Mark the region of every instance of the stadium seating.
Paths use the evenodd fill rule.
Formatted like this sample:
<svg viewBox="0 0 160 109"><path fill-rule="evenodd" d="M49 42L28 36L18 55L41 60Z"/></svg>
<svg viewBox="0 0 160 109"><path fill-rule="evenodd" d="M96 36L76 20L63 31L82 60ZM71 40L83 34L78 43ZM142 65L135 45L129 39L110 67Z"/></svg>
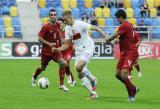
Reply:
<svg viewBox="0 0 160 109"><path fill-rule="evenodd" d="M100 33L96 31L93 31L92 34L92 38L100 38Z"/></svg>
<svg viewBox="0 0 160 109"><path fill-rule="evenodd" d="M124 7L126 8L130 8L131 6L131 1L129 0L125 0L123 1L124 3Z"/></svg>
<svg viewBox="0 0 160 109"><path fill-rule="evenodd" d="M103 8L102 13L103 11L103 17L110 17L110 9L108 8Z"/></svg>
<svg viewBox="0 0 160 109"><path fill-rule="evenodd" d="M157 12L155 8L151 8L150 11L150 17L157 17Z"/></svg>
<svg viewBox="0 0 160 109"><path fill-rule="evenodd" d="M114 22L112 18L106 18L105 21L105 25L108 26L114 26Z"/></svg>
<svg viewBox="0 0 160 109"><path fill-rule="evenodd" d="M147 26L151 26L152 22L152 19L150 18L144 18L144 24Z"/></svg>
<svg viewBox="0 0 160 109"><path fill-rule="evenodd" d="M44 8L46 5L46 4L45 0L38 0L38 5L40 8Z"/></svg>
<svg viewBox="0 0 160 109"><path fill-rule="evenodd" d="M117 8L111 8L110 12L110 16L113 17L115 17L115 14L117 10Z"/></svg>
<svg viewBox="0 0 160 109"><path fill-rule="evenodd" d="M131 4L132 8L139 8L140 7L139 0L131 0Z"/></svg>
<svg viewBox="0 0 160 109"><path fill-rule="evenodd" d="M85 9L86 8L92 8L92 6L93 0L84 0Z"/></svg>
<svg viewBox="0 0 160 109"><path fill-rule="evenodd" d="M103 9L99 7L101 1L99 0L38 0L38 5L40 14L39 16L41 20L42 24L48 22L48 13L51 7L52 8L56 8L57 12L57 17L62 17L62 12L65 10L71 10L72 12L72 16L77 19L81 19L83 17L84 13L87 13L87 16L90 17L91 12L93 12L94 11L97 18L98 24L98 26L119 26L119 23L115 17L115 13L119 9L114 6L110 7L112 8L104 7ZM124 0L124 8L118 8L125 10L127 15L128 21L134 25L134 26L139 25L143 25L143 21L145 26L160 26L159 21L157 21L157 12L156 7L160 5L160 0L129 0ZM150 8L150 18L144 17L146 18L141 18L140 10L141 12L140 6L146 2L144 1L148 1L147 2ZM113 32L114 27L110 27L112 28L105 28L105 31L110 33L108 34L111 34L111 32ZM0 10L0 14L3 13L8 14L7 9L8 8ZM98 33L94 32L92 33L93 37L97 38L100 36L95 36L99 34ZM3 20L0 19L0 23L4 23ZM2 4L6 4L4 0L4 3ZM106 29L110 29L108 31ZM109 1L107 0L106 0L107 2Z"/></svg>
<svg viewBox="0 0 160 109"><path fill-rule="evenodd" d="M22 38L21 26L20 19L19 19L17 7L16 0L1 0L0 3L1 3L0 12L0 38Z"/></svg>
<svg viewBox="0 0 160 109"><path fill-rule="evenodd" d="M154 0L154 5L155 7L160 6L160 0Z"/></svg>
<svg viewBox="0 0 160 109"><path fill-rule="evenodd" d="M78 18L79 16L80 10L77 8L73 8L72 11L72 15L73 17Z"/></svg>
<svg viewBox="0 0 160 109"><path fill-rule="evenodd" d="M70 8L77 8L77 0L69 0L69 4Z"/></svg>
<svg viewBox="0 0 160 109"><path fill-rule="evenodd" d="M95 8L95 13L96 17L102 17L103 14L103 10L100 8Z"/></svg>
<svg viewBox="0 0 160 109"><path fill-rule="evenodd" d="M135 18L129 18L128 21L134 26L136 26L137 22Z"/></svg>
<svg viewBox="0 0 160 109"><path fill-rule="evenodd" d="M0 25L0 38L3 38L5 35L4 29L2 25Z"/></svg>
<svg viewBox="0 0 160 109"><path fill-rule="evenodd" d="M132 18L134 14L133 9L131 8L126 8L126 13L128 18Z"/></svg>
<svg viewBox="0 0 160 109"><path fill-rule="evenodd" d="M12 22L12 18L10 17L4 17L4 24L6 27L11 26Z"/></svg>
<svg viewBox="0 0 160 109"><path fill-rule="evenodd" d="M105 19L103 18L99 18L97 19L98 23L98 26L105 26Z"/></svg>
<svg viewBox="0 0 160 109"><path fill-rule="evenodd" d="M136 18L141 17L140 10L141 12L140 8L134 8L134 15Z"/></svg>
<svg viewBox="0 0 160 109"><path fill-rule="evenodd" d="M10 27L6 27L6 37L9 38L13 38L14 32L14 31L13 27L9 26Z"/></svg>
<svg viewBox="0 0 160 109"><path fill-rule="evenodd" d="M146 0L146 1L149 6L149 8L153 8L154 6L154 0Z"/></svg>
<svg viewBox="0 0 160 109"><path fill-rule="evenodd" d="M17 7L15 6L11 6L10 9L10 16L14 17L18 16Z"/></svg>

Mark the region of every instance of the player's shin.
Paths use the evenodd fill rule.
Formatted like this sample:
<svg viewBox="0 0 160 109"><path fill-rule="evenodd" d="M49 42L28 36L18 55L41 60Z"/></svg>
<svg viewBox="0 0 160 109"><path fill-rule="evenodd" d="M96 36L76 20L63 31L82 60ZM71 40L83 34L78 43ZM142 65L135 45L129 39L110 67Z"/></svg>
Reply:
<svg viewBox="0 0 160 109"><path fill-rule="evenodd" d="M129 96L133 97L135 94L134 93L136 89L136 88L131 82L129 78L128 80L128 77L129 71L125 69L122 70L122 75L121 76L124 81L124 83L127 89L128 93Z"/></svg>
<svg viewBox="0 0 160 109"><path fill-rule="evenodd" d="M32 76L34 79L37 79L38 75L44 70L41 68L37 68L35 72Z"/></svg>
<svg viewBox="0 0 160 109"><path fill-rule="evenodd" d="M94 81L96 79L95 76L93 76L91 72L85 67L84 67L82 71L85 75L85 76L91 80L92 81Z"/></svg>
<svg viewBox="0 0 160 109"><path fill-rule="evenodd" d="M65 69L64 67L60 67L59 70L60 83L60 86L64 84L64 81Z"/></svg>
<svg viewBox="0 0 160 109"><path fill-rule="evenodd" d="M91 85L88 79L84 76L84 77L81 78L82 85L92 94L93 92Z"/></svg>

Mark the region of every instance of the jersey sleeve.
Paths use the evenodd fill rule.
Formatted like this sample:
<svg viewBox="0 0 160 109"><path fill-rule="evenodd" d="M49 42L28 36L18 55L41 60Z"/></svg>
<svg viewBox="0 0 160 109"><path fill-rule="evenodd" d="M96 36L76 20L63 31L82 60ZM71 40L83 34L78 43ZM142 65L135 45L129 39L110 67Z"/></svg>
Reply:
<svg viewBox="0 0 160 109"><path fill-rule="evenodd" d="M80 24L82 28L84 28L85 31L86 29L89 30L90 29L92 25L83 21L80 21L79 24Z"/></svg>
<svg viewBox="0 0 160 109"><path fill-rule="evenodd" d="M117 31L120 35L122 35L126 33L128 29L128 26L126 24L122 23L119 27Z"/></svg>
<svg viewBox="0 0 160 109"><path fill-rule="evenodd" d="M66 26L65 29L65 40L67 40L71 39L71 28L68 26Z"/></svg>
<svg viewBox="0 0 160 109"><path fill-rule="evenodd" d="M47 30L45 25L43 25L39 33L38 32L38 36L44 38L46 36Z"/></svg>

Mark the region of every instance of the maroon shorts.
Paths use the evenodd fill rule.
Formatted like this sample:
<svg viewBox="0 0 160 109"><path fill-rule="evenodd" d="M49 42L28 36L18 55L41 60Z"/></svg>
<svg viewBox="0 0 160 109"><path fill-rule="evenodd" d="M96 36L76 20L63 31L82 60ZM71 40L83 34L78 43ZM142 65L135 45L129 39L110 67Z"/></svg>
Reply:
<svg viewBox="0 0 160 109"><path fill-rule="evenodd" d="M64 60L69 61L70 61L73 55L73 51L72 50L68 50L62 53L63 55Z"/></svg>
<svg viewBox="0 0 160 109"><path fill-rule="evenodd" d="M61 52L56 52L51 55L43 55L42 53L41 60L41 65L44 67L46 67L48 64L50 60L52 60L56 62L56 64L59 60L63 59L63 56Z"/></svg>
<svg viewBox="0 0 160 109"><path fill-rule="evenodd" d="M138 51L136 51L132 50L132 51L125 52L121 52L120 55L120 57L118 62L116 68L120 70L122 69L126 69L130 71L132 70L132 68L136 61L138 57Z"/></svg>

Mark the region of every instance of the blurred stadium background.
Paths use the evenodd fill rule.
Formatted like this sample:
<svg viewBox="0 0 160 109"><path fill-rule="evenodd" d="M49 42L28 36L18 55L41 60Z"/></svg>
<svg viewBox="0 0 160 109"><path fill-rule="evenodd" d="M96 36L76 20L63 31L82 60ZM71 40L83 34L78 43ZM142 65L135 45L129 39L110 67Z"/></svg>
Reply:
<svg viewBox="0 0 160 109"><path fill-rule="evenodd" d="M126 11L128 20L130 22L135 26L135 28L141 36L143 42L140 47L139 52L141 57L154 58L160 58L160 16L160 0L1 0L0 3L0 58L15 58L19 57L28 58L35 58L39 57L39 51L40 47L39 43L32 43L37 41L37 34L40 29L41 25L48 21L48 13L51 8L55 8L57 11L57 17L61 17L63 10L71 10L73 15L75 19L81 19L84 17L84 13L86 13L89 21L92 12L95 12L95 16L97 20L98 26L100 27L109 35L113 33L115 29L119 24L115 18L114 13L119 9L123 9ZM92 36L96 44L95 54L94 57L97 58L113 58L118 56L116 51L118 50L114 46L115 51L114 53L113 46L111 47L103 43L104 41L98 32L93 31ZM148 4L150 12L150 16L146 15L142 17L141 14L141 7L145 2ZM22 42L28 42L26 43L20 43Z"/></svg>
<svg viewBox="0 0 160 109"><path fill-rule="evenodd" d="M52 108L59 109L98 109L108 108L115 109L119 108L128 109L159 109L160 105L160 88L157 86L160 79L159 69L160 63L158 59L160 59L160 0L0 0L0 82L0 109L54 109ZM40 59L40 52L41 46L37 39L37 34L41 27L41 25L48 21L48 13L51 8L55 8L57 11L57 16L61 18L62 11L70 9L75 19L82 19L85 12L90 19L90 14L94 11L99 26L109 35L113 33L115 29L119 24L116 20L114 14L119 8L126 10L128 19L135 27L135 28L141 36L142 42L139 48L139 54L141 59L139 62L141 66L143 75L142 78L136 78L136 73L133 74L133 80L141 89L140 93L137 97L136 103L130 104L126 101L127 96L121 84L114 78L114 71L116 63L115 58L118 58L119 51L117 46L111 45L106 45L103 38L101 37L99 33L93 31L92 36L96 44L95 48L94 57L96 59L102 59L100 60L93 60L88 66L93 73L97 76L99 83L97 88L101 98L97 100L93 101L86 99L87 92L82 87L74 70L74 62L71 60L71 68L78 83L75 88L69 87L70 91L66 94L58 90L58 65L51 63L45 72L40 76L46 76L50 81L50 87L45 90L41 90L38 88L31 87L31 75L34 71L36 67L40 65L40 61L35 59ZM146 2L149 4L150 16L141 16L141 7ZM22 60L24 59L30 59L28 60ZM107 59L113 59L111 60L105 60ZM16 60L9 60L14 59Z"/></svg>

